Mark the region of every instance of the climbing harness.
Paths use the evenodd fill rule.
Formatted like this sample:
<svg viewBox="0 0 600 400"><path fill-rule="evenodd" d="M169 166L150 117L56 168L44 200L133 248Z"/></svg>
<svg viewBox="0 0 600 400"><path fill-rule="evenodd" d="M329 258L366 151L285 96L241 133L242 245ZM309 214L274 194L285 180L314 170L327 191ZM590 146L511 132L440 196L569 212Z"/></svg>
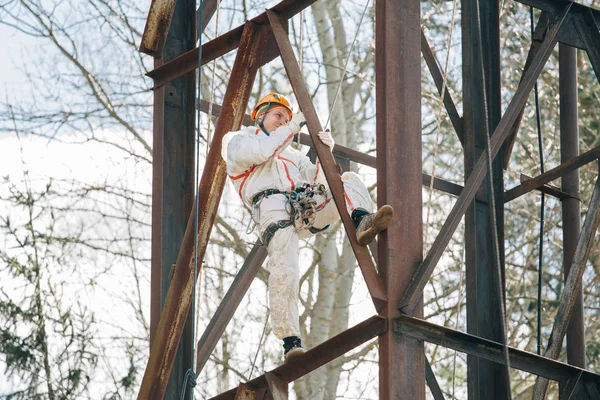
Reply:
<svg viewBox="0 0 600 400"><path fill-rule="evenodd" d="M260 220L260 204L262 200L272 195L280 194L285 196L287 200L286 209L290 218L286 220L281 220L269 225L261 235L261 240L264 245L268 245L277 230L285 228L292 225L298 230L308 229L312 234L317 233L327 229L329 225L322 228L314 228L314 224L317 212L324 208L328 202L327 189L325 185L321 184L310 185L304 184L289 192L283 192L277 189L268 189L260 192L253 196L252 203L252 219L257 225ZM322 204L318 204L316 196L320 195L326 199Z"/></svg>

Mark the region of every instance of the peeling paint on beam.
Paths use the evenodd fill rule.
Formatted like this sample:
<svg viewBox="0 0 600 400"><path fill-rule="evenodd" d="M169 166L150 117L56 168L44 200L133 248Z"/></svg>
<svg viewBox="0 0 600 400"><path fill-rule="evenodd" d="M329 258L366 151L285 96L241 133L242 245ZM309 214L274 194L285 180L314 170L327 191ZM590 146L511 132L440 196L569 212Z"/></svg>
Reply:
<svg viewBox="0 0 600 400"><path fill-rule="evenodd" d="M140 46L139 51L156 57L160 57L168 32L173 16L176 4L176 0L153 0L150 7L145 28Z"/></svg>

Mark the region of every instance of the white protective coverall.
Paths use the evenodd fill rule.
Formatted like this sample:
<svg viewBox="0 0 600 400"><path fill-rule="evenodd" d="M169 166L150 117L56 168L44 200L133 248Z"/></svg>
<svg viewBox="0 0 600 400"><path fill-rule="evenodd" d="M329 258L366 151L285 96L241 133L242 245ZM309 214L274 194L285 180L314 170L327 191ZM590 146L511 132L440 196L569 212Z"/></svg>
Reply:
<svg viewBox="0 0 600 400"><path fill-rule="evenodd" d="M252 205L252 200L255 195L267 189L276 189L282 192L290 192L295 188L307 183L313 184L320 183L327 185L319 164L314 165L304 153L289 146L293 139L293 133L289 127L281 126L268 135L256 127L244 127L239 131L230 132L223 137L222 156L227 164L227 172L244 203L251 208L261 236L269 225L278 221L290 219L288 201L284 194L273 194ZM308 229L299 230L293 225L276 231L268 245L268 256L267 269L270 273L268 286L272 329L276 337L280 339L291 336L300 337L298 305L299 279L299 238L305 238L312 235ZM371 213L372 202L366 187L357 174L348 171L341 176L347 208L350 215L355 208L362 208ZM325 196L314 196L317 200L317 211L313 228L322 228L340 218L330 193Z"/></svg>

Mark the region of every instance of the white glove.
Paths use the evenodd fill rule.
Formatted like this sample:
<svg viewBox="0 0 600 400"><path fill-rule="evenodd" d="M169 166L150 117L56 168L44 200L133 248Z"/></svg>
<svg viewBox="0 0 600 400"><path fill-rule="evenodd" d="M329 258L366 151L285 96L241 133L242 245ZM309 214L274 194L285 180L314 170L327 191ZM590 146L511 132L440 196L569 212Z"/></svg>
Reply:
<svg viewBox="0 0 600 400"><path fill-rule="evenodd" d="M329 129L328 130L319 132L318 136L322 143L323 143L329 147L332 152L335 144L335 143L333 138Z"/></svg>
<svg viewBox="0 0 600 400"><path fill-rule="evenodd" d="M298 112L293 115L293 116L291 120L288 124L288 126L291 130L293 134L298 134L302 126L306 124L305 118L302 112Z"/></svg>

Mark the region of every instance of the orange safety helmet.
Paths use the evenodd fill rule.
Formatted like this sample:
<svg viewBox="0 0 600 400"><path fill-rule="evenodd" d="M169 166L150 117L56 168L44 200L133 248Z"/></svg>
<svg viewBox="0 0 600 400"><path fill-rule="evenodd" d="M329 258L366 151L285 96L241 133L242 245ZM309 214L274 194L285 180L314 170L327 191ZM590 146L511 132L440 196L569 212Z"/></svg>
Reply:
<svg viewBox="0 0 600 400"><path fill-rule="evenodd" d="M267 95L260 99L256 106L254 108L250 116L253 121L255 121L257 114L262 111L266 111L276 105L284 108L288 111L290 120L292 118L293 114L290 103L284 96L279 94L275 92L271 92L267 94Z"/></svg>

